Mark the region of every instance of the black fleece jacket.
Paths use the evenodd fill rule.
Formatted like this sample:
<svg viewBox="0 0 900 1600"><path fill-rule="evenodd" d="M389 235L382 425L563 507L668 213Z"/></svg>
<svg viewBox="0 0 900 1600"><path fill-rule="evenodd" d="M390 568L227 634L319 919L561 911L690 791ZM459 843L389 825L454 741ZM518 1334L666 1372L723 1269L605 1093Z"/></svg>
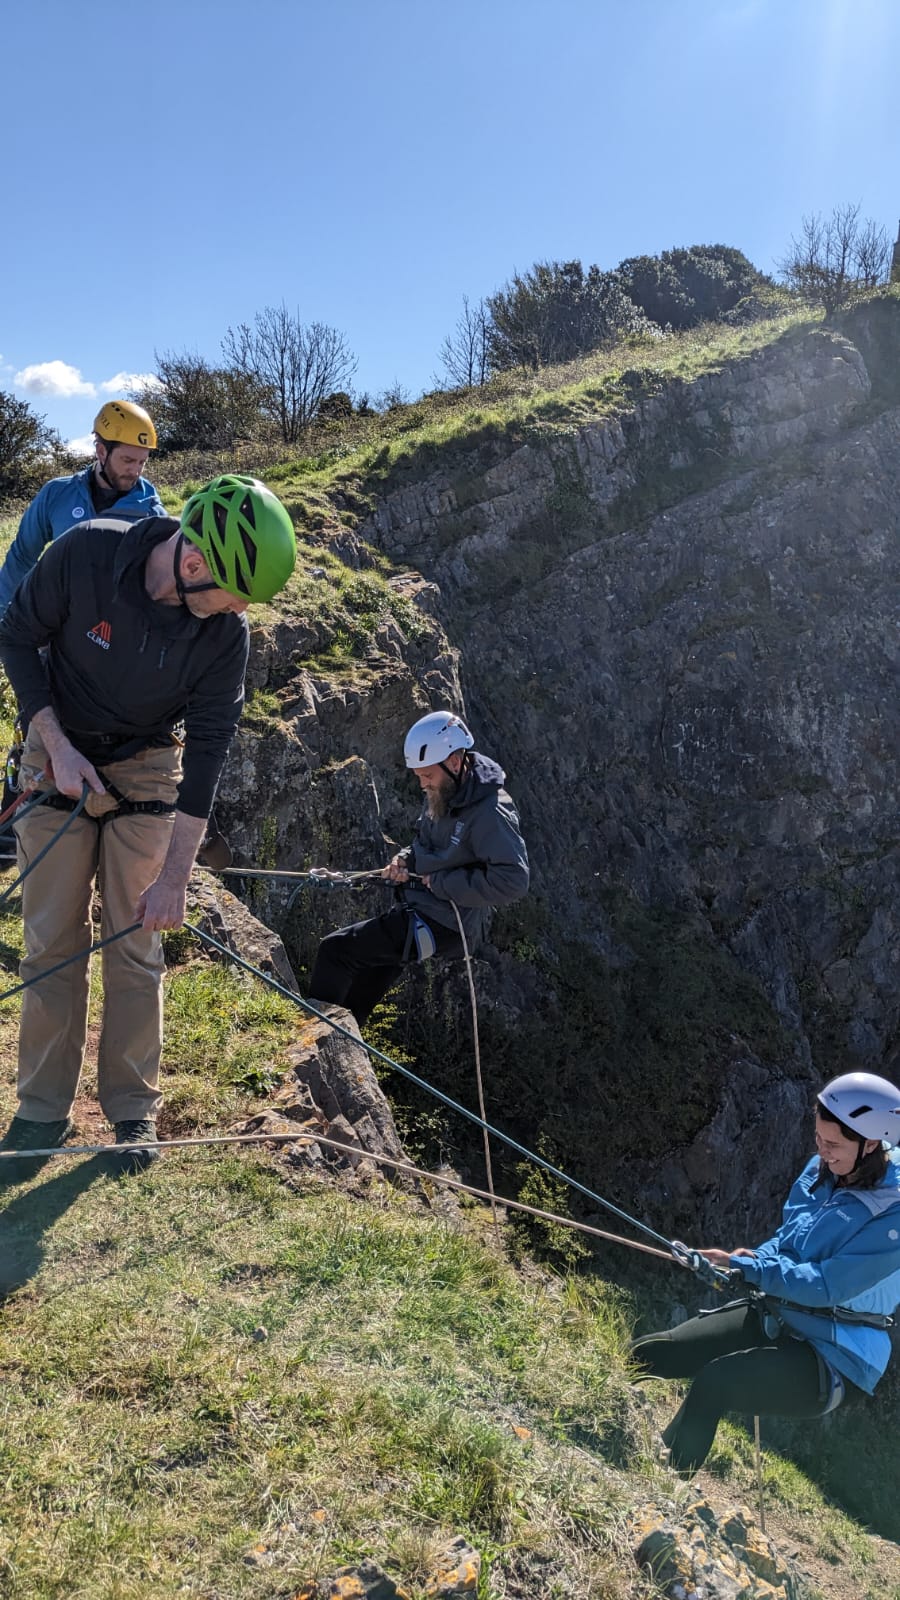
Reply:
<svg viewBox="0 0 900 1600"><path fill-rule="evenodd" d="M88 759L105 766L152 744L165 743L171 730L183 720L187 735L178 809L192 816L206 817L211 807L220 771L242 711L249 636L245 617L227 613L196 619L184 605L165 605L151 599L145 588L145 565L150 551L177 530L177 520L165 517L145 518L135 523L110 516L77 525L54 541L17 589L0 624L0 657L26 719L51 706L71 741Z"/></svg>

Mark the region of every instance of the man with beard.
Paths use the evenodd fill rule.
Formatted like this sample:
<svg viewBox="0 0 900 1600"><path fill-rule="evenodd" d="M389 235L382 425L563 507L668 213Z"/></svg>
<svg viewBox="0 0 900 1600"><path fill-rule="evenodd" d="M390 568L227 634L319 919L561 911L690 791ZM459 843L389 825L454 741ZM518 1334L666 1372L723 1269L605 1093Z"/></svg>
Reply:
<svg viewBox="0 0 900 1600"><path fill-rule="evenodd" d="M409 729L404 746L405 765L416 774L424 797L412 844L394 857L381 876L397 886L397 903L381 915L338 930L322 940L310 978L310 992L316 1001L337 1004L351 1011L361 1026L408 963L438 955L454 957L463 953L456 907L469 949L482 937L487 909L512 903L527 892L529 877L527 855L515 807L504 787L505 774L496 762L474 750L473 736L459 717L444 709L424 715Z"/></svg>
<svg viewBox="0 0 900 1600"><path fill-rule="evenodd" d="M152 450L157 449L157 434L151 418L143 408L128 400L112 400L104 404L94 421L95 460L79 472L47 481L26 508L15 537L0 568L0 616L6 611L15 590L35 565L48 544L75 525L114 512L115 517L132 522L148 516L162 516L166 512L153 484L141 475Z"/></svg>

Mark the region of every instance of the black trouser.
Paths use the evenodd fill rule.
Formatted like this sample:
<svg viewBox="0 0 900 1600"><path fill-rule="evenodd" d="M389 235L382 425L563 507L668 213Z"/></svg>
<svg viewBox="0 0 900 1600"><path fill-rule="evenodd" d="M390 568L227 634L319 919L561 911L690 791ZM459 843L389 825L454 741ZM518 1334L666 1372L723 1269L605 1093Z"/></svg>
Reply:
<svg viewBox="0 0 900 1600"><path fill-rule="evenodd" d="M635 1342L632 1354L642 1376L694 1379L683 1404L662 1435L674 1468L692 1473L702 1465L712 1445L718 1423L725 1412L807 1418L821 1415L826 1404L819 1358L811 1343L785 1334L773 1339L766 1334L757 1308L750 1302L741 1302L692 1319L667 1332L652 1334Z"/></svg>
<svg viewBox="0 0 900 1600"><path fill-rule="evenodd" d="M310 977L310 998L340 1005L351 1011L361 1026L390 987L399 979L406 964L417 959L416 944L410 939L410 920L413 914L407 906L397 905L381 915L340 929L322 939ZM459 932L429 921L438 956L458 956L463 952Z"/></svg>

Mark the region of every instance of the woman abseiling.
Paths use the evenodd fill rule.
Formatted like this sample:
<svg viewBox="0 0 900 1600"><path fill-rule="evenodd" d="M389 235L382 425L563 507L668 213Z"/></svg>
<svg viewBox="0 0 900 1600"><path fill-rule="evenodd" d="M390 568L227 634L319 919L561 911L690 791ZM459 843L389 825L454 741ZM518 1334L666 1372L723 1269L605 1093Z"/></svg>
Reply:
<svg viewBox="0 0 900 1600"><path fill-rule="evenodd" d="M730 1273L734 1289L748 1288L748 1295L662 1332L639 1339L631 1352L640 1377L693 1379L685 1400L663 1433L672 1467L689 1474L701 1467L712 1445L719 1420L726 1412L814 1419L835 1408L853 1387L872 1393L890 1357L889 1318L900 1301L900 1152L891 1148L900 1144L900 1091L889 1081L868 1073L854 1072L834 1078L818 1095L815 1110L816 1153L793 1184L776 1234L754 1249L706 1249L700 1252L713 1265Z"/></svg>

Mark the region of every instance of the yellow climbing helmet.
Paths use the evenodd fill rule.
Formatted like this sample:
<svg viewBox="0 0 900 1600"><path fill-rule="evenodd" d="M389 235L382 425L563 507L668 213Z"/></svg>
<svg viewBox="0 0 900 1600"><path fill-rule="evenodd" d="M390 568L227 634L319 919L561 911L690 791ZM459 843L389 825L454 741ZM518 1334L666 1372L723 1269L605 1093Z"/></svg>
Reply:
<svg viewBox="0 0 900 1600"><path fill-rule="evenodd" d="M151 450L157 448L157 436L155 427L147 411L133 402L122 400L114 400L106 403L94 419L93 432L107 445L122 444Z"/></svg>

